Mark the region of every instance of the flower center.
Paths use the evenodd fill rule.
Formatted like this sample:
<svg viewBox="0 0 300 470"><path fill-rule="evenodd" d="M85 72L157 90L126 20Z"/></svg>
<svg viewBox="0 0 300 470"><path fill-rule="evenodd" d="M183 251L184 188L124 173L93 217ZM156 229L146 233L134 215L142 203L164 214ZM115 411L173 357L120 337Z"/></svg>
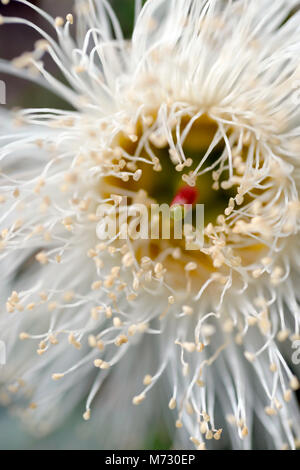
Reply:
<svg viewBox="0 0 300 470"><path fill-rule="evenodd" d="M149 198L159 204L167 204L172 205L177 197L180 204L203 204L205 208L205 224L216 222L216 218L227 208L229 198L233 195L232 189L223 189L221 185L216 186L213 176L213 171L207 171L193 180L189 176L204 157L217 131L217 124L205 115L194 122L182 145L184 161L175 148L171 149L169 143L159 136L155 135L150 136L149 149L143 149L140 154L146 161L150 152L155 163L154 165L144 162L126 165L130 171L139 171L140 177L136 182L134 177L124 181L118 177L111 177L105 181L111 186L136 193L141 190L146 193ZM119 138L119 146L129 155L135 155L140 145L142 134L141 123L137 127L138 139L135 141L122 134ZM225 144L223 138L210 153L206 163L213 168L220 159L224 150ZM191 121L186 117L181 120L180 135L182 134ZM176 129L172 133L172 138L176 147L177 142ZM185 190L185 196L179 201Z"/></svg>
<svg viewBox="0 0 300 470"><path fill-rule="evenodd" d="M253 264L265 251L265 242L270 235L261 220L257 217L257 227L253 226L249 237L249 221L242 211L253 210L253 201L265 191L251 181L255 172L259 173L263 166L263 159L253 161L253 155L258 152L255 141L247 134L243 135L232 126L225 127L205 114L195 118L185 113L180 118L157 125L158 117L148 116L147 124L142 119L138 119L136 126L118 134L114 141L113 174L104 177L102 184L103 195L107 198L112 194L127 197L127 203L132 207L135 203L143 204L148 208L153 204L167 204L171 207L170 236L168 240L163 236L162 227L164 222L162 214L156 222L160 224L159 237L154 239L150 237L133 241L134 253L139 264L147 258L154 263L162 263L167 278L172 279L171 284L181 285L179 274L184 266L192 280L189 284L189 288L196 288L212 275L220 276L224 280L230 268ZM200 231L203 235L202 244L187 250L187 238L184 233L182 240L174 236L174 220L183 217L183 204L190 204L192 215L191 221L194 231ZM195 206L201 204L204 209L203 227L196 226L199 222L194 220ZM256 181L266 183L266 178L256 176ZM148 221L153 224L153 216L148 209ZM249 169L249 155L252 156L252 165ZM247 170L250 177L244 177Z"/></svg>

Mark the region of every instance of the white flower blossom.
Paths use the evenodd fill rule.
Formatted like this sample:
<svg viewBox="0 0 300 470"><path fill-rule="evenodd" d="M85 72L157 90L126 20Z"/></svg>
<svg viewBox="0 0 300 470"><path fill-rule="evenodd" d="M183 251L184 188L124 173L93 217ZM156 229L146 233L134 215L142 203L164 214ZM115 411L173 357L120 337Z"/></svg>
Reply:
<svg viewBox="0 0 300 470"><path fill-rule="evenodd" d="M62 97L72 109L24 109L1 115L0 146L0 247L1 287L0 338L7 346L7 363L1 370L0 400L14 408L38 433L48 432L63 422L78 403L86 396L86 409L81 412L93 430L110 428L119 448L128 444L127 427L131 421L141 446L152 418L162 407L173 420L174 443L187 447L200 449L220 447L293 449L300 444L300 417L295 392L299 387L296 366L291 363L291 341L299 340L300 311L298 286L300 279L300 115L298 98L300 34L298 0L160 0L136 1L135 26L131 40L124 40L118 21L107 0L75 0L74 15L55 19L26 0L14 0L35 10L53 28L53 35L21 17L0 16L0 24L24 24L36 30L41 36L32 52L27 52L10 62L0 61L0 69L31 80ZM174 239L123 240L119 233L114 239L99 241L99 211L104 203L118 211L124 195L131 204L170 203L182 186L196 189L205 208L204 246L188 251L182 241ZM45 69L44 57L49 55L66 79L61 82ZM165 381L164 397L154 391Z"/></svg>

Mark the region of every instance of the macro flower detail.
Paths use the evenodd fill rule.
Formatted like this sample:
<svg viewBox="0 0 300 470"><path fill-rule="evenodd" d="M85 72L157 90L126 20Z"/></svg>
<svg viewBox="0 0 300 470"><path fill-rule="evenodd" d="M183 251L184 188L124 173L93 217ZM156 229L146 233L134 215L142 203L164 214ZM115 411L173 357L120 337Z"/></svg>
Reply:
<svg viewBox="0 0 300 470"><path fill-rule="evenodd" d="M300 297L297 287L300 280L300 116L297 84L300 80L299 50L300 40L298 0L160 0L136 1L134 31L131 40L125 40L114 12L107 0L74 0L74 15L56 19L26 0L13 0L35 10L52 29L52 35L30 21L18 17L0 16L0 25L19 23L35 29L41 36L34 49L9 62L0 61L0 70L29 79L62 97L68 104L65 109L24 109L0 114L0 246L1 286L0 339L6 342L7 362L0 374L0 398L39 433L48 432L63 422L71 411L86 397L83 417L94 430L111 409L112 433L124 434L130 417L138 422L138 433L144 435L152 414L161 406L172 420L175 445L191 448L297 448L300 438L300 416L296 393L299 388L299 367L292 363L292 342L300 339ZM198 225L191 223L180 240L173 235L174 225L183 218L183 204L204 206L202 236L198 238ZM146 208L146 220L157 236L135 237L142 223L135 210L140 206ZM150 212L152 203L171 207L168 237L163 236L164 216ZM112 214L117 216L118 229L113 237L101 237ZM47 71L44 60L49 55L65 79L61 81ZM155 391L164 382L164 398ZM126 199L127 219L122 218Z"/></svg>

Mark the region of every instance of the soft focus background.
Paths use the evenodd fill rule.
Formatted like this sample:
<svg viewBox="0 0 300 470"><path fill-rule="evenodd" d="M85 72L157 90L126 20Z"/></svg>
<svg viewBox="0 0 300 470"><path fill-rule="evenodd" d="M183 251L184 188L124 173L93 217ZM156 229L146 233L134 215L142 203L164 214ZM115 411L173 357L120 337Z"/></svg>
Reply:
<svg viewBox="0 0 300 470"><path fill-rule="evenodd" d="M31 84L11 76L7 76L0 72L0 79L5 80L7 87L7 106L11 108L14 107L42 107L50 104L54 107L62 104L58 98ZM40 39L39 34L27 26L19 25L2 25L0 29L0 58L5 59L11 59L20 55L26 51L31 51L36 40ZM134 0L109 0L121 23L125 37L130 37L132 31L134 14ZM20 16L30 20L49 33L51 31L48 24L29 8L11 0L10 4L3 6L0 1L0 14L10 16ZM54 17L59 16L65 18L67 13L72 13L73 7L73 0L31 0L31 2L44 9ZM51 59L46 58L45 62L53 74L57 74L57 68L53 66Z"/></svg>
<svg viewBox="0 0 300 470"><path fill-rule="evenodd" d="M27 433L20 421L0 405L0 450L7 449L101 449L101 437L95 430L95 426L89 427L89 423L83 422L82 413L84 409L84 402L78 406L63 427L45 438L38 439ZM22 107L42 107L46 106L57 107L65 107L64 102L42 89L23 80L0 73L0 80L5 80L7 91L7 108ZM0 58L11 59L26 51L32 50L32 46L39 36L29 28L21 25L2 25L0 29ZM133 25L134 7L134 0L109 0L120 20L125 36L130 37ZM12 1L5 7L0 2L0 14L4 16L20 16L29 19L48 31L46 23L27 7ZM146 449L166 449L170 447L170 439L163 423L158 423L156 430L150 429L143 446ZM32 0L32 2L44 9L55 17L60 16L65 17L67 13L72 12L73 0ZM49 60L47 64L53 74L57 74L57 70ZM110 425L107 421L107 431L109 432ZM130 422L129 426L128 433L130 433ZM134 444L134 435L132 440Z"/></svg>

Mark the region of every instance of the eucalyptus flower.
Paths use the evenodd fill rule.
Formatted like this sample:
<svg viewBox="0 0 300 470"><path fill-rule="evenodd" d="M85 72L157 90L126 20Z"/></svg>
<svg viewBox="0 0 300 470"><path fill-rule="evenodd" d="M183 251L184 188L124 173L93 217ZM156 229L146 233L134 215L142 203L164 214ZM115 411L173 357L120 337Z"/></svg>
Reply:
<svg viewBox="0 0 300 470"><path fill-rule="evenodd" d="M152 429L151 419L162 408L169 416L176 446L195 448L296 448L300 438L300 416L295 392L299 387L299 371L291 360L291 342L299 340L300 312L298 287L300 280L300 131L299 86L300 14L297 0L161 0L135 1L135 26L131 40L125 40L118 20L107 0L75 0L74 15L54 18L26 0L14 0L36 11L52 30L53 35L26 19L2 15L0 23L27 25L41 34L33 49L10 62L0 61L0 70L24 77L57 94L69 104L65 109L23 109L1 114L0 241L1 291L0 338L7 346L7 365L1 369L1 399L25 419L35 432L47 433L65 421L72 410L86 400L83 417L94 432L111 432L111 446L128 446L129 424L139 443ZM171 229L186 203L204 205L203 243L193 238L193 250L187 247L191 231L179 239L172 237L133 237L140 220L133 213L138 204L146 207L149 224L157 227L163 221L160 215L153 216L149 209L152 203L171 205ZM108 216L101 210L110 207L120 223L125 198L128 205L130 223L122 223L115 236L105 239L101 237ZM50 57L65 79L60 80L45 68L44 58Z"/></svg>

